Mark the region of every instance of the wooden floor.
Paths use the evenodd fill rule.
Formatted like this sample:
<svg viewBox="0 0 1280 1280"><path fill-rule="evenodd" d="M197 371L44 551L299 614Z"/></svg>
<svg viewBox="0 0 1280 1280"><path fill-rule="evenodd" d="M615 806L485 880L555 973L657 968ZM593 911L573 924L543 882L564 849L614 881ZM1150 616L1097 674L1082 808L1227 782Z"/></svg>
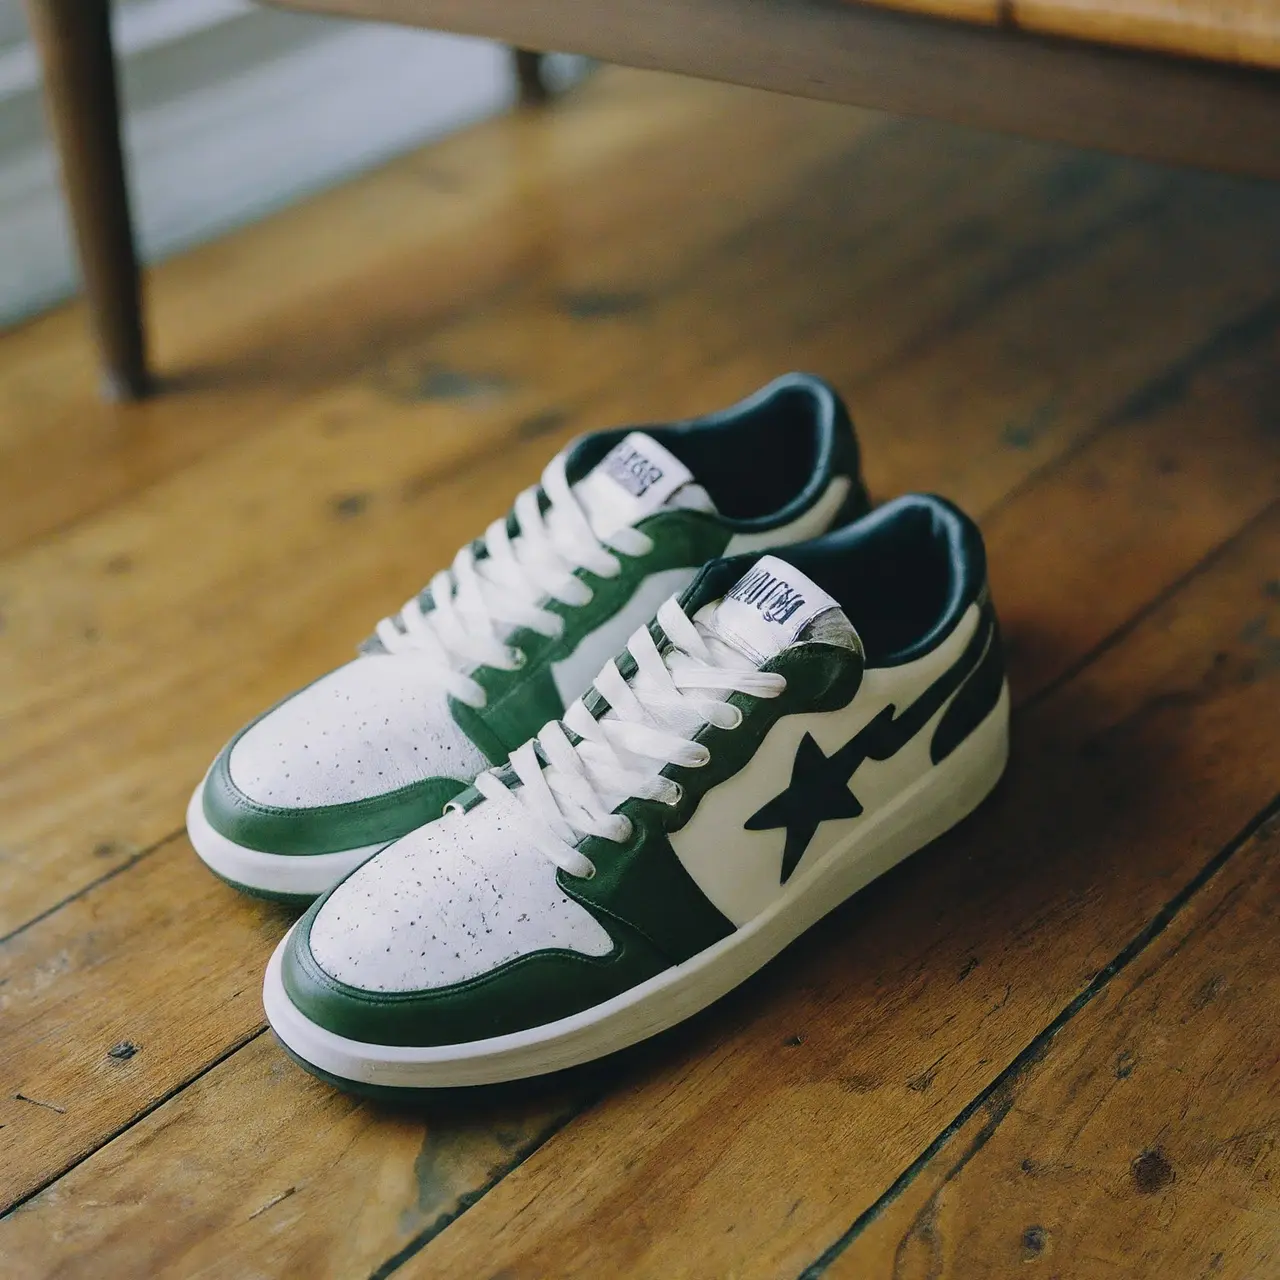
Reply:
<svg viewBox="0 0 1280 1280"><path fill-rule="evenodd" d="M151 309L167 394L139 408L101 406L78 311L56 313L0 338L0 1191L0 1277L121 1277L1007 1277L1275 1278L1280 1265L1280 190L693 82L610 71L548 112L489 123L154 272ZM228 733L268 702L346 656L375 619L407 598L577 431L718 407L792 366L824 372L852 399L874 495L929 488L953 496L983 522L1010 649L1016 743L1008 779L972 820L834 913L753 981L691 1024L602 1067L528 1087L443 1096L400 1112L350 1100L296 1070L263 1029L259 974L289 914L237 896L199 867L181 829L189 790Z"/></svg>

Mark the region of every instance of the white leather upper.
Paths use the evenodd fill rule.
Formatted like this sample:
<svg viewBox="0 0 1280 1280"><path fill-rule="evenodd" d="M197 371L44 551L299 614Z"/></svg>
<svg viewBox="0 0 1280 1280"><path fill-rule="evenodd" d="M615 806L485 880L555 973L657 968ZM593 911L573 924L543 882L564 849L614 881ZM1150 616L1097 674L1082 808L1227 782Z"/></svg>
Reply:
<svg viewBox="0 0 1280 1280"><path fill-rule="evenodd" d="M833 523L852 486L850 477L841 475L832 478L824 491L806 511L786 524L758 532L734 533L723 554L729 556L804 541L825 533Z"/></svg>
<svg viewBox="0 0 1280 1280"><path fill-rule="evenodd" d="M706 793L690 821L670 838L679 860L709 900L735 925L742 925L760 913L785 891L780 879L786 832L782 829L746 830L743 823L789 785L796 752L805 732L830 756L892 702L899 713L958 659L979 625L980 608L973 604L947 639L919 660L896 667L868 669L851 706L837 711L786 716L774 724L744 768ZM864 760L849 783L865 813L857 817L822 822L793 875L797 876L871 814L932 768L929 745L945 705L913 739L887 761Z"/></svg>
<svg viewBox="0 0 1280 1280"><path fill-rule="evenodd" d="M369 654L339 667L280 705L243 734L233 747L228 764L233 783L250 799L266 805L294 808L346 803L385 793L436 775L470 781L489 762L455 723L448 707L446 693L413 654Z"/></svg>
<svg viewBox="0 0 1280 1280"><path fill-rule="evenodd" d="M669 597L683 592L696 575L697 568L678 568L657 572L644 578L628 601L614 614L585 636L569 655L551 664L552 677L563 704L567 706L586 691L605 663L620 652L636 629L647 624L654 616L659 606Z"/></svg>
<svg viewBox="0 0 1280 1280"><path fill-rule="evenodd" d="M312 923L309 948L320 967L339 981L373 992L423 991L475 978L522 954L557 947L600 958L614 949L611 937L590 913L559 890L555 867L523 838L518 825L495 804L484 803L466 814L452 812L388 847L357 870L335 890Z"/></svg>

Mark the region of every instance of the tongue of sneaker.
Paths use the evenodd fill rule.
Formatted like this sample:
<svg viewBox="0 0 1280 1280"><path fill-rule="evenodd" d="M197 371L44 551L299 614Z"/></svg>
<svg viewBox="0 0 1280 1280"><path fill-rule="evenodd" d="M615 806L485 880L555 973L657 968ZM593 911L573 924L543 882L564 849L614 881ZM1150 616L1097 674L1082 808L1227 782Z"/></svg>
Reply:
<svg viewBox="0 0 1280 1280"><path fill-rule="evenodd" d="M714 504L686 466L656 440L641 431L630 433L605 456L573 489L586 514L596 536L603 541L624 528L631 527L664 507L680 507L715 513Z"/></svg>
<svg viewBox="0 0 1280 1280"><path fill-rule="evenodd" d="M776 556L765 555L741 578L719 602L699 614L699 620L710 634L758 667L801 639L815 640L863 653L862 642L837 601L800 571Z"/></svg>
<svg viewBox="0 0 1280 1280"><path fill-rule="evenodd" d="M721 599L699 608L693 620L718 662L733 669L754 669L798 641L816 641L847 648L861 655L863 651L861 640L838 603L807 576L776 556L765 555ZM689 737L704 723L698 711L646 696L660 694L660 690L648 688L646 672L640 671L632 678L632 686L643 704L649 701L656 726ZM614 806L626 798L625 793L611 791L606 780L596 785L600 795ZM727 701L731 692L706 690L704 696ZM673 649L665 659L669 668L682 657ZM616 719L618 713L609 707L602 719Z"/></svg>

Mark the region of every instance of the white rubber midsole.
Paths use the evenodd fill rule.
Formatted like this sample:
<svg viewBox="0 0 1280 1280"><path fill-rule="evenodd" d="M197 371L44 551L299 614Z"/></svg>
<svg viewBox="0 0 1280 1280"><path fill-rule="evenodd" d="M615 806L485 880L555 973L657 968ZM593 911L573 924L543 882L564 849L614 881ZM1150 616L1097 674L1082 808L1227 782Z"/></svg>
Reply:
<svg viewBox="0 0 1280 1280"><path fill-rule="evenodd" d="M232 841L214 829L204 814L202 800L203 782L196 789L189 803L186 818L188 835L197 854L216 874L236 884L266 893L318 897L341 880L372 855L385 847L388 842L323 854L275 854L249 849Z"/></svg>
<svg viewBox="0 0 1280 1280"><path fill-rule="evenodd" d="M704 1008L741 983L837 905L956 824L980 803L1000 779L1008 758L1009 693L1006 687L991 714L953 753L800 876L769 909L711 947L606 1002L566 1018L523 1031L472 1042L430 1047L411 1047L366 1043L342 1037L314 1023L293 1005L282 984L281 963L292 929L273 954L265 975L263 997L267 1018L278 1037L303 1060L336 1077L375 1085L426 1088L488 1084L546 1074L612 1053L663 1031Z"/></svg>

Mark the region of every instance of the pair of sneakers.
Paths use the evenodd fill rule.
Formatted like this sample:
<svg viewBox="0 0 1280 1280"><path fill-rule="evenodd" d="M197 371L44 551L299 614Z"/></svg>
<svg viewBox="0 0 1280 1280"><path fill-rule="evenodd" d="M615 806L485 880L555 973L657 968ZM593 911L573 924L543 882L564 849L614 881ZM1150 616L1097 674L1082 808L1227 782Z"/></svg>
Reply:
<svg viewBox="0 0 1280 1280"><path fill-rule="evenodd" d="M358 657L277 704L231 739L195 792L187 816L192 845L214 873L247 892L313 903L273 953L263 986L267 1018L287 1050L309 1069L344 1086L415 1088L482 1084L534 1076L598 1058L672 1026L734 988L834 906L968 814L994 786L1008 758L1008 693L980 532L955 506L937 497L910 494L869 512L851 420L836 393L819 378L792 373L727 411L677 424L588 434L554 457L537 485L362 646Z"/></svg>

